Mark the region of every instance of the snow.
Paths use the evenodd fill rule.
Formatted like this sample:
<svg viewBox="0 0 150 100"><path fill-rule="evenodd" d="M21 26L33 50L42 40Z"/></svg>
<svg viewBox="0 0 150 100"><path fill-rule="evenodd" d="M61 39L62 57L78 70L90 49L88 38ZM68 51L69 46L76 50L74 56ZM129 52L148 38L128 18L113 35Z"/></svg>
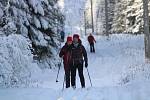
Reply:
<svg viewBox="0 0 150 100"><path fill-rule="evenodd" d="M85 4L86 0L75 0L77 1L72 0L61 0L61 2L62 2L64 1L64 6L63 4L63 3L61 3L64 7L63 6L64 10L63 8L65 16L66 21L65 19L65 29L66 33L70 33L72 34L76 33L80 33L80 30L81 28L84 29L81 25L82 24L84 20L83 18L83 14L84 10L83 9L85 8Z"/></svg>
<svg viewBox="0 0 150 100"><path fill-rule="evenodd" d="M28 29L23 25L21 25L21 29L20 29L23 36L28 37Z"/></svg>
<svg viewBox="0 0 150 100"><path fill-rule="evenodd" d="M27 89L21 88L23 89L1 89L0 92L1 96L0 97L1 100L10 100L11 97L11 100L55 100L52 98L56 98L55 94L56 95L57 94L56 91L55 91L48 89L39 89L33 88ZM15 93L16 95L13 94ZM33 95L30 95L31 94ZM44 96L46 97L43 97Z"/></svg>
<svg viewBox="0 0 150 100"><path fill-rule="evenodd" d="M40 18L41 23L42 27L42 28L47 29L48 29L49 25L49 23L46 19L42 18Z"/></svg>
<svg viewBox="0 0 150 100"><path fill-rule="evenodd" d="M33 55L31 54L30 47L29 49L30 44L27 39L20 35L11 35L7 37L0 37L0 56L0 87L15 87L17 85L28 85L27 81L28 82L30 78L32 78L36 72L40 73L40 69L38 68L37 64L33 63ZM19 84L16 84L17 83Z"/></svg>
<svg viewBox="0 0 150 100"><path fill-rule="evenodd" d="M130 32L135 33L142 32L143 28L143 5L142 0L134 0L136 1L130 0L121 0L117 2L116 1L115 8L115 15L113 21L113 26L111 30L117 32L121 31L122 32Z"/></svg>
<svg viewBox="0 0 150 100"><path fill-rule="evenodd" d="M149 64L145 62L144 51L144 36L142 35L136 35L138 36L121 34L122 35L111 35L109 38L104 36L97 36L96 39L97 43L96 44L96 54L91 54L89 51L89 46L87 42L87 37L82 38L82 41L87 50L88 54L89 62L89 67L88 67L91 77L93 85L93 87L90 87L90 83L89 81L87 72L85 68L84 67L84 72L86 83L86 88L84 89L80 88L80 84L78 74L77 77L77 89L71 89L73 88L66 89L62 91L63 80L64 76L64 72L63 68L61 68L58 80L60 81L56 84L55 80L57 72L58 69L46 70L46 69L42 71L42 74L36 73L34 79L38 80L37 81L33 83L30 84L28 88L22 88L4 89L0 89L0 99L5 100L18 100L35 100L33 99L40 100L149 100L150 92L150 85L149 87L150 81L150 67L149 69L150 64Z"/></svg>
<svg viewBox="0 0 150 100"><path fill-rule="evenodd" d="M54 42L46 40L52 39L57 42L57 38L49 37L49 38L42 33L38 30L36 28L41 28L48 29L53 24L51 18L49 19L46 17L44 11L51 11L55 11L58 6L63 10L66 16L65 27L65 31L70 35L75 33L80 34L81 31L83 31L83 13L85 6L90 7L90 3L85 0L61 0L53 6L48 5L50 1L48 0L29 0L25 3L24 0L16 0L16 3L19 4L28 11L33 9L34 13L38 14L40 16L36 17L29 14L24 11L20 10L14 6L7 5L6 10L10 7L12 8L14 16L20 16L19 21L17 17L13 19L17 19L17 22L21 23L21 33L24 36L18 35L12 35L0 37L0 92L0 99L3 100L56 100L149 100L150 92L150 64L145 61L144 46L144 35L130 35L120 34L110 35L110 37L100 36L95 36L97 41L96 45L96 54L91 54L89 51L89 45L87 41L87 37L82 35L81 33L82 41L88 52L89 64L88 68L92 79L93 87L91 87L86 68L84 68L84 73L86 84L86 88L84 89L81 88L78 75L77 76L77 87L75 90L71 88L62 91L62 87L64 79L64 74L63 63L58 78L59 82L55 83L56 79L58 62L59 61L58 56L59 50L48 44ZM122 8L115 13L117 15L121 9L122 11L121 15L115 16L114 28L117 30L126 30L119 23L126 22L124 26L130 27L127 29L137 33L141 25L142 8L140 11L136 11L141 7L141 1L139 0L137 5L135 2L127 9L122 9ZM30 40L26 39L28 31L23 24L29 25L31 22L37 27L35 28L30 26L33 34L32 34L35 39L31 41L38 45L43 46L49 46L53 55L48 54L45 56L50 56L53 58L45 58L44 60L36 61L33 60L33 56L30 49L31 45ZM97 26L99 33L103 32L103 4L102 0L93 0L94 6L94 13L96 12L95 10L99 9L101 13L99 15L100 19L97 19L99 26ZM11 31L10 33L16 32L17 28L15 21L11 21L13 17L11 18L8 24L5 28L10 27ZM136 16L136 22L132 27L126 26L133 21L123 19L125 17ZM118 9L123 0L116 4L116 10ZM89 21L90 21L89 14L90 8L87 15ZM43 3L47 4L47 10L46 9ZM28 2L31 8L27 5ZM52 68L51 70L45 68ZM125 14L129 11L128 15ZM15 3L15 0L11 1ZM0 16L4 13L2 12ZM94 18L96 15L94 14ZM117 27L115 26L120 25Z"/></svg>
<svg viewBox="0 0 150 100"><path fill-rule="evenodd" d="M16 24L15 26L14 22L9 22L8 24L4 26L4 28L8 28L14 31L18 30L17 29Z"/></svg>
<svg viewBox="0 0 150 100"><path fill-rule="evenodd" d="M57 0L5 0L0 2L0 9L2 12L0 11L0 16L4 15L3 16L0 20L1 25L0 30L0 35L3 36L13 34L20 34L25 37L31 40L29 44L33 43L32 44L29 49L29 53L30 51L31 53L30 48L35 56L33 57L38 61L35 64L40 63L41 66L34 65L36 71L36 67L42 68L43 67L48 69L52 68L57 67L57 58L52 54L56 52L51 52L51 50L55 49L55 51L58 47L58 45L56 45L56 41L57 42L59 37L54 37L57 35L56 24L57 24L58 28L62 26L63 23L62 14L59 9L55 6L57 2ZM16 53L14 48L12 47L14 51L15 52L11 55L14 57L10 58L11 60L15 59L14 62L13 63L9 62L11 66L4 64L7 69L8 66L11 70L12 65L15 70L15 67L19 68L22 72L24 69L22 68L27 67L27 68L31 65L29 63L25 64L27 65L22 67L23 66L18 67L22 62L24 65L23 59L27 59L32 60L27 57L25 58L20 49L21 48L16 48ZM6 59L2 58L2 60L6 60L4 61L6 64L7 60ZM15 62L15 60L21 59L21 61ZM11 74L6 76L10 77L14 75ZM42 63L41 64L41 59L44 62ZM29 78L30 74L26 77ZM15 63L17 63L17 66L15 66ZM8 37L8 42L10 42L9 39ZM23 39L22 41L27 41ZM51 8L50 10L47 8ZM46 16L45 12L47 12ZM21 41L21 37L19 40ZM20 55L22 55L21 57L20 59ZM13 71L12 69L13 73L16 73ZM3 85L5 85L4 83L3 81ZM7 52L11 52L11 49L10 51ZM26 70L26 69L25 69L24 74ZM11 78L10 80L7 81L11 81ZM50 34L53 33L53 35ZM14 44L17 45L19 44ZM10 86L11 88L11 83ZM57 23L56 22L57 19Z"/></svg>
<svg viewBox="0 0 150 100"><path fill-rule="evenodd" d="M101 88L97 87L88 89L88 90L84 89L70 90L72 89L68 90L70 89L64 91L62 95L57 99L55 100L139 100L137 99L142 100L148 100L148 98L149 94L150 96L149 91L149 90L145 89L150 87L148 85L148 87L146 86L150 83L148 82L144 83L138 83L140 84L135 83L127 85L123 87L119 86L115 87L105 87ZM143 84L143 86L139 85L142 84ZM138 88L138 92L137 90Z"/></svg>
<svg viewBox="0 0 150 100"><path fill-rule="evenodd" d="M58 7L61 7L59 8L64 9L64 0L59 0L58 3Z"/></svg>
<svg viewBox="0 0 150 100"><path fill-rule="evenodd" d="M36 45L47 46L48 43L44 38L43 34L39 31L35 29L32 27L30 28L32 29L34 36L35 36L37 40L34 40L34 41Z"/></svg>
<svg viewBox="0 0 150 100"><path fill-rule="evenodd" d="M84 33L85 29L85 24L84 11L86 12L86 22L87 26L91 25L92 21L91 23L91 11L90 6L91 8L91 4L90 0L75 0L77 1L71 0L59 0L59 6L62 8L65 15L66 20L65 21L65 32L68 33L74 34L75 33L86 34ZM93 9L94 25L95 29L94 29L97 34L103 34L105 30L105 21L104 4L105 0L92 0L93 4ZM91 33L92 31L92 29L90 27L86 27L87 29L87 33ZM109 5L111 11L112 10L113 10L114 7L111 5ZM112 15L111 15L108 17L112 18ZM111 13L113 12L109 12Z"/></svg>
<svg viewBox="0 0 150 100"><path fill-rule="evenodd" d="M29 3L33 8L35 13L38 13L44 16L44 10L42 6L41 5L41 0L30 0L28 1Z"/></svg>
<svg viewBox="0 0 150 100"><path fill-rule="evenodd" d="M36 14L36 11L37 13L36 9L35 9L39 2L39 0L30 0L28 1L30 5L34 8Z"/></svg>
<svg viewBox="0 0 150 100"><path fill-rule="evenodd" d="M37 28L41 28L41 24L39 20L39 18L38 20L35 16L34 18L34 22Z"/></svg>
<svg viewBox="0 0 150 100"><path fill-rule="evenodd" d="M47 6L49 3L49 1L47 0L40 0L43 1Z"/></svg>
<svg viewBox="0 0 150 100"><path fill-rule="evenodd" d="M38 13L42 15L43 17L44 15L44 10L41 5L42 4L38 4L37 7L37 9Z"/></svg>
<svg viewBox="0 0 150 100"><path fill-rule="evenodd" d="M75 90L71 89L68 89L62 92L63 91L59 91L59 92L49 88L49 89L38 88L23 89L25 88L17 89L1 89L0 92L0 98L3 100L10 100L11 97L11 100L36 100L34 99L39 100L149 100L150 91L149 82L145 82L145 83L139 83L138 85L137 83L126 85L128 86L120 87L112 87L96 88L91 88L87 90L88 89L79 89ZM141 84L143 85L141 86L140 84Z"/></svg>

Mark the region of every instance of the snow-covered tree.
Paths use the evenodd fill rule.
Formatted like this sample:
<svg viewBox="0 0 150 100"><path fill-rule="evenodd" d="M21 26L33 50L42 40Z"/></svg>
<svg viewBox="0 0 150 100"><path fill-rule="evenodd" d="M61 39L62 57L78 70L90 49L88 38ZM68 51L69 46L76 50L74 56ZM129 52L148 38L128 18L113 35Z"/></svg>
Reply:
<svg viewBox="0 0 150 100"><path fill-rule="evenodd" d="M0 37L0 57L0 87L13 87L28 86L31 81L33 81L32 76L33 78L36 74L36 73L40 74L42 72L36 63L33 63L33 56L30 49L31 44L28 39L22 36L23 35L12 34L7 37L3 36L4 37Z"/></svg>
<svg viewBox="0 0 150 100"><path fill-rule="evenodd" d="M127 9L126 13L127 11L127 24L126 22L127 28L127 32L138 33L144 32L143 31L143 4L142 0L131 0L127 3L129 3Z"/></svg>
<svg viewBox="0 0 150 100"><path fill-rule="evenodd" d="M123 29L125 32L126 28L126 24L124 23L126 23L125 16L125 11L127 7L126 0L122 1L124 0L116 0L115 3L115 12L114 16L113 23L112 31L114 32L118 32L118 33L122 32Z"/></svg>
<svg viewBox="0 0 150 100"><path fill-rule="evenodd" d="M100 0L102 1L97 1L96 10L96 17L95 15L96 21L95 20L96 26L96 32L99 34L103 34L107 32L105 32L106 24L106 20L105 16L106 18L105 13L105 0ZM115 3L114 0L107 0L108 6L108 29L110 34L112 32L110 31L112 27L112 23L114 16Z"/></svg>
<svg viewBox="0 0 150 100"><path fill-rule="evenodd" d="M142 17L143 15L142 0L116 0L115 7L115 13L113 21L113 28L111 30L118 33L122 32L137 33L141 33L139 32L143 31L143 17Z"/></svg>
<svg viewBox="0 0 150 100"><path fill-rule="evenodd" d="M62 29L64 22L64 17L60 11L57 2L59 0L0 0L0 11L1 13L0 18L1 16L0 23L0 28L2 32L6 35L15 34L20 34L28 38L32 41L32 46L31 48L33 53L36 57L39 60L45 63L46 65L43 66L48 67L50 68L53 66L51 61L53 60L49 58L51 58L56 55L56 52L59 45L58 39L58 31Z"/></svg>

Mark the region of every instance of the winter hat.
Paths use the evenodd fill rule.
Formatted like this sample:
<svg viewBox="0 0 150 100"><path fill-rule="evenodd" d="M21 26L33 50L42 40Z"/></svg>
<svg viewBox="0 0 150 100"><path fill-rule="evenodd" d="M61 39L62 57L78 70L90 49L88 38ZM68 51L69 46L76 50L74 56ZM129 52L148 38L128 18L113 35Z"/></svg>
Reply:
<svg viewBox="0 0 150 100"><path fill-rule="evenodd" d="M71 36L68 36L67 38L67 42L72 41L73 41Z"/></svg>
<svg viewBox="0 0 150 100"><path fill-rule="evenodd" d="M74 38L78 38L79 40L79 35L78 34L74 34L73 37Z"/></svg>

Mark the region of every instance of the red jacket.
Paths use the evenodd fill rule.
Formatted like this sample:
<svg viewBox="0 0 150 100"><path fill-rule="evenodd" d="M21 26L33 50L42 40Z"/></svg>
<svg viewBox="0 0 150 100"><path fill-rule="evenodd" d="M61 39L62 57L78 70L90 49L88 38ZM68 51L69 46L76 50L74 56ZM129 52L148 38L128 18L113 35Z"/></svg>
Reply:
<svg viewBox="0 0 150 100"><path fill-rule="evenodd" d="M95 38L91 35L89 36L88 37L88 42L91 43L92 43L96 42Z"/></svg>
<svg viewBox="0 0 150 100"><path fill-rule="evenodd" d="M66 72L67 71L70 69L70 65L72 60L72 56L71 58L72 54L71 46L68 46L66 43L62 48L59 54L60 57L63 57L64 68Z"/></svg>

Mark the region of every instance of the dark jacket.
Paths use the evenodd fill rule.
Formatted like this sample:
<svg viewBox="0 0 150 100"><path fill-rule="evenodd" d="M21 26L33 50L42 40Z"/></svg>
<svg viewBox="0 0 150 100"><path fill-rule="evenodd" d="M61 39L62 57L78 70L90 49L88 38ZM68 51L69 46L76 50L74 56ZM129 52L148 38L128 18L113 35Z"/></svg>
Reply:
<svg viewBox="0 0 150 100"><path fill-rule="evenodd" d="M68 47L67 42L62 48L59 54L60 57L63 57L64 68L66 72L67 71L70 69L70 65L72 60L72 47L71 46L73 45L69 46Z"/></svg>
<svg viewBox="0 0 150 100"><path fill-rule="evenodd" d="M73 66L75 64L83 63L84 60L86 62L84 63L88 63L87 53L83 45L79 42L79 44L76 48L73 43L72 45L72 62ZM83 60L83 58L84 58L84 59Z"/></svg>
<svg viewBox="0 0 150 100"><path fill-rule="evenodd" d="M91 35L89 36L88 37L88 41L90 44L96 42L95 38Z"/></svg>

